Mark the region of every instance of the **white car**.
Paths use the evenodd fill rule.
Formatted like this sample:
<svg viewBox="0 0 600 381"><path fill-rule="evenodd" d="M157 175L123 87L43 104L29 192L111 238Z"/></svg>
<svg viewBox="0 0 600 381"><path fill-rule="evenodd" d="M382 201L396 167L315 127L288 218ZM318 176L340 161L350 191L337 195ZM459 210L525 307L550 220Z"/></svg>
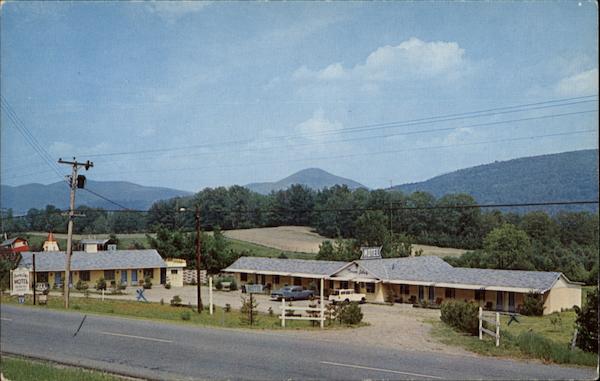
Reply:
<svg viewBox="0 0 600 381"><path fill-rule="evenodd" d="M338 302L357 302L362 304L366 302L366 294L357 293L352 289L340 289L338 290L333 290L328 299L330 301L334 304Z"/></svg>

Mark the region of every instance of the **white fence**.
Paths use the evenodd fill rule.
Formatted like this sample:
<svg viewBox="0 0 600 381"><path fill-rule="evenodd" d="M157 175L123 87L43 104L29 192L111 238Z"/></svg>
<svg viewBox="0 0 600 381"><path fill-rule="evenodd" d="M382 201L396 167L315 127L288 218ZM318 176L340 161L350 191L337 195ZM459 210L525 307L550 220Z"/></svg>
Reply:
<svg viewBox="0 0 600 381"><path fill-rule="evenodd" d="M495 319L490 317L484 316L483 308L479 307L479 339L483 341L483 335L484 333L494 337L496 346L497 347L499 346L500 338L500 315L497 311L495 314ZM495 326L495 332L487 329L482 326L484 321L494 326Z"/></svg>
<svg viewBox="0 0 600 381"><path fill-rule="evenodd" d="M325 315L324 311L324 304L321 300L320 307L310 307L290 306L286 306L285 299L282 299L281 312L280 316L282 327L285 327L286 320L307 320L320 321L320 327L324 328ZM303 311L307 313L307 316L287 316L285 311L291 311L292 313L295 311ZM317 314L313 313L315 312L320 312Z"/></svg>

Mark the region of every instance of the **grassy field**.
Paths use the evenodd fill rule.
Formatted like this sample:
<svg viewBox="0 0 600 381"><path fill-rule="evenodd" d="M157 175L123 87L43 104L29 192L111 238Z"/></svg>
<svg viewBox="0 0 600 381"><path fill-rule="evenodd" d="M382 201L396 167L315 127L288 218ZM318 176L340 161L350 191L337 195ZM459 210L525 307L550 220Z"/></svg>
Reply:
<svg viewBox="0 0 600 381"><path fill-rule="evenodd" d="M237 251L241 251L245 250L250 252L251 256L264 257L278 257L283 253L287 258L302 259L314 259L317 255L313 253L307 253L284 251L270 247L260 245L249 242L239 240L230 238L226 238L229 244L229 248Z"/></svg>
<svg viewBox="0 0 600 381"><path fill-rule="evenodd" d="M79 381L83 380L90 381L121 381L126 379L104 373L95 371L91 371L75 368L61 366L46 362L2 356L0 363L0 369L3 375L7 380L16 381Z"/></svg>
<svg viewBox="0 0 600 381"><path fill-rule="evenodd" d="M72 311L116 316L121 316L164 321L203 326L214 326L232 328L277 329L319 329L318 324L314 326L311 321L299 320L286 321L286 328L282 328L276 310L273 315L261 312L255 314L255 324L251 326L242 321L242 315L239 310L232 309L228 312L222 307L215 306L215 313L211 316L207 310L200 314L190 307L176 307L170 306L167 300L165 304L157 303L145 303L134 301L112 300L108 299L104 301L95 298L77 297L72 297L70 302ZM47 306L32 306L31 296L27 296L25 306L32 308L46 308L64 310L64 299L60 297L49 296ZM1 303L18 304L17 298L2 294ZM335 323L329 326L326 325L326 329L332 329L349 327Z"/></svg>
<svg viewBox="0 0 600 381"><path fill-rule="evenodd" d="M471 336L457 331L439 320L428 321L432 324L432 335L443 343L450 345L457 345L471 351L484 355L504 357L529 358L540 358L548 362L554 362L550 355L546 357L535 353L530 353L519 345L519 334L533 333L549 341L545 347L556 346L560 353L554 361L560 363L568 363L587 366L597 366L597 358L596 354L586 353L577 349L571 353L569 349L573 334L576 315L574 311L566 311L555 315L560 317L560 322L552 323L553 315L547 315L538 317L528 316L518 316L519 323L512 322L510 326L507 325L509 318L501 315L501 332L500 346L496 348L493 337L484 335L484 340L479 340L478 336Z"/></svg>

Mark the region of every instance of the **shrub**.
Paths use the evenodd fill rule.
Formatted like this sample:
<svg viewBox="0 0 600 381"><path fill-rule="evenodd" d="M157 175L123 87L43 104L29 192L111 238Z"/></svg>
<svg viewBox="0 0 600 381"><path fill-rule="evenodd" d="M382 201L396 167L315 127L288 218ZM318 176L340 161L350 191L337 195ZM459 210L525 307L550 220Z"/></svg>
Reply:
<svg viewBox="0 0 600 381"><path fill-rule="evenodd" d="M164 289L171 289L171 284L168 282L167 282L164 287L166 288Z"/></svg>
<svg viewBox="0 0 600 381"><path fill-rule="evenodd" d="M523 304L521 307L520 313L524 315L531 316L543 316L544 304L543 299L540 294L531 292L524 297Z"/></svg>
<svg viewBox="0 0 600 381"><path fill-rule="evenodd" d="M219 277L215 282L215 287L217 290L221 290L223 286L222 285L223 282L230 282L230 290L234 291L237 290L237 285L236 281L234 277Z"/></svg>
<svg viewBox="0 0 600 381"><path fill-rule="evenodd" d="M74 305L73 308L75 310L79 310L82 308L78 305Z"/></svg>
<svg viewBox="0 0 600 381"><path fill-rule="evenodd" d="M164 305L164 300L162 297L160 300L160 304L163 305Z"/></svg>
<svg viewBox="0 0 600 381"><path fill-rule="evenodd" d="M107 288L107 284L104 278L100 278L97 282L95 287L97 291L98 290L106 290Z"/></svg>
<svg viewBox="0 0 600 381"><path fill-rule="evenodd" d="M560 314L557 312L555 312L550 315L550 322L554 329L557 330L562 327L562 320Z"/></svg>
<svg viewBox="0 0 600 381"><path fill-rule="evenodd" d="M269 306L268 311L269 316L274 316L274 312L271 306L270 308Z"/></svg>
<svg viewBox="0 0 600 381"><path fill-rule="evenodd" d="M445 323L461 331L474 335L478 335L479 325L479 316L478 305L472 302L467 302L452 300L445 300L441 306L441 320Z"/></svg>
<svg viewBox="0 0 600 381"><path fill-rule="evenodd" d="M151 289L152 287L152 282L150 277L146 277L144 280L143 287L145 289Z"/></svg>
<svg viewBox="0 0 600 381"><path fill-rule="evenodd" d="M258 322L257 315L257 310L258 304L256 299L252 299L241 296L242 304L240 311L240 322L243 324L252 324Z"/></svg>
<svg viewBox="0 0 600 381"><path fill-rule="evenodd" d="M180 313L180 318L185 321L189 321L191 319L191 315L190 311L184 311Z"/></svg>
<svg viewBox="0 0 600 381"><path fill-rule="evenodd" d="M342 308L340 315L340 319L341 323L347 324L351 325L360 323L363 319L363 315L360 307L357 302L352 302Z"/></svg>
<svg viewBox="0 0 600 381"><path fill-rule="evenodd" d="M231 306L228 302L226 305L225 303L224 311L226 312L230 312L231 310Z"/></svg>
<svg viewBox="0 0 600 381"><path fill-rule="evenodd" d="M87 283L80 280L79 279L75 286L76 289L80 291L84 291L88 289L89 287Z"/></svg>
<svg viewBox="0 0 600 381"><path fill-rule="evenodd" d="M125 290L127 286L126 285L126 284L121 283L120 285L119 283L118 289L121 290Z"/></svg>
<svg viewBox="0 0 600 381"><path fill-rule="evenodd" d="M179 295L174 295L170 302L171 306L175 306L176 307L181 306L182 300Z"/></svg>
<svg viewBox="0 0 600 381"><path fill-rule="evenodd" d="M576 343L576 346L587 352L598 353L598 290L596 287L593 291L588 293L583 308L574 307L577 317L575 322L578 332Z"/></svg>

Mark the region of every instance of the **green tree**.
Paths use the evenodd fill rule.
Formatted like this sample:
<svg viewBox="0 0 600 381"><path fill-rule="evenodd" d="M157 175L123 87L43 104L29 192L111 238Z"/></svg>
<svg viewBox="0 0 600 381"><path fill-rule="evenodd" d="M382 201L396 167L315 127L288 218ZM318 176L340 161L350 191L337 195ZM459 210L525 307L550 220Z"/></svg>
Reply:
<svg viewBox="0 0 600 381"><path fill-rule="evenodd" d="M356 220L355 237L359 245L366 246L381 246L386 242L386 238L389 236L389 219L383 212L378 210L379 211L366 211Z"/></svg>
<svg viewBox="0 0 600 381"><path fill-rule="evenodd" d="M492 230L486 237L484 241L484 249L488 254L491 267L498 269L516 269L527 270L533 267L529 261L529 256L531 249L531 243L529 238L525 232L510 224L505 224L498 228Z"/></svg>
<svg viewBox="0 0 600 381"><path fill-rule="evenodd" d="M527 214L523 217L520 224L520 228L528 234L531 239L539 241L545 244L549 244L558 238L558 226L545 212L539 211L535 211Z"/></svg>
<svg viewBox="0 0 600 381"><path fill-rule="evenodd" d="M585 302L582 308L576 306L575 309L577 315L576 322L578 333L576 344L578 347L586 351L591 352L598 353L598 342L599 338L598 333L598 288L596 287L595 289L587 294Z"/></svg>

